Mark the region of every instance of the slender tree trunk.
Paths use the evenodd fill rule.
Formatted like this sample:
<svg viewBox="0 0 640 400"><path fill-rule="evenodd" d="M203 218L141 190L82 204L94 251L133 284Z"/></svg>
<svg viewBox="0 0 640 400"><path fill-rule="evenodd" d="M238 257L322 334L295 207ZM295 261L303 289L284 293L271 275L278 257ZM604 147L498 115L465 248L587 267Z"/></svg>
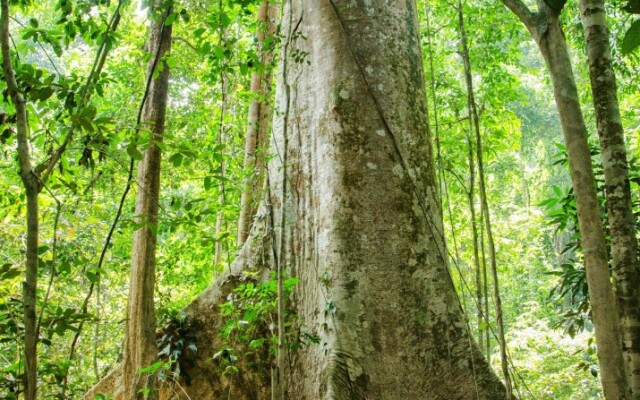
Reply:
<svg viewBox="0 0 640 400"><path fill-rule="evenodd" d="M124 359L124 391L126 399L157 398L154 375L137 374L139 370L154 363L157 359L156 326L154 311L155 261L160 185L161 150L158 144L163 139L168 93L169 67L165 61L170 51L172 26L163 23L171 8L163 12L163 18L151 22L149 48L154 54L148 65L147 76L152 76L158 63L163 62L161 71L152 79L149 89L149 95L144 107L142 124L150 130L150 145L145 151L139 165L137 178L138 188L135 210L138 220L143 225L133 233L131 271L125 336ZM164 6L156 1L152 6L152 13ZM144 391L149 392L146 397Z"/></svg>
<svg viewBox="0 0 640 400"><path fill-rule="evenodd" d="M487 316L484 315L484 301L483 276L479 254L479 244L477 224L477 219L475 203L475 163L473 153L473 144L471 138L472 131L471 126L471 118L469 118L469 131L467 135L469 171L469 190L467 194L471 220L471 227L473 251L475 273L476 289L477 316L478 330L478 341L480 349L484 351L485 346L484 335L484 330L489 329L489 322ZM483 320L485 324L484 329L482 325ZM487 341L486 346L490 345Z"/></svg>
<svg viewBox="0 0 640 400"><path fill-rule="evenodd" d="M40 184L37 176L33 170L29 146L29 129L26 110L26 102L18 86L11 61L9 38L9 9L8 0L2 0L1 4L0 31L3 70L8 92L16 110L19 174L25 188L27 204L26 268L23 288L25 360L24 391L26 400L35 400L37 396L37 345L36 302L38 265L38 243L39 237L38 196L40 189Z"/></svg>
<svg viewBox="0 0 640 400"><path fill-rule="evenodd" d="M560 12L550 9L543 0L538 1L538 13L532 13L527 6L519 0L503 0L503 3L517 15L531 33L538 45L549 70L568 154L573 188L577 205L579 228L592 310L592 319L594 326L604 394L607 399L624 399L627 387L624 370L616 306L610 281L604 233L598 203L587 138L587 131L579 102L579 98L566 42L559 18Z"/></svg>
<svg viewBox="0 0 640 400"><path fill-rule="evenodd" d="M220 163L220 174L221 178L218 188L220 193L219 200L219 204L220 208L217 215L215 228L216 236L214 259L214 265L218 266L222 264L223 242L222 233L225 226L225 218L224 218L226 202L226 189L225 185L226 169L226 165L224 161L224 157L222 157ZM227 108L227 94L229 81L226 72L222 71L220 79L221 83L221 93L222 95L220 108L219 129L219 143L223 145L226 143L225 121L224 121Z"/></svg>
<svg viewBox="0 0 640 400"><path fill-rule="evenodd" d="M216 220L216 237L214 257L214 265L218 266L222 263L223 243L223 231L226 227L225 219L226 197L226 187L225 183L226 175L226 166L224 157L220 157L220 179L218 187L220 194L219 198L220 206ZM228 93L229 79L226 68L229 60L225 58L221 63L220 79L221 93L219 125L219 143L224 146L227 143L225 119L227 111L228 101ZM227 46L227 35L222 18L224 10L224 4L222 0L218 0L218 7L219 16L218 25L219 44L222 48Z"/></svg>
<svg viewBox="0 0 640 400"><path fill-rule="evenodd" d="M482 278L483 297L484 301L483 303L484 307L484 315L486 323L485 335L486 345L486 359L490 362L492 353L491 340L490 317L490 311L489 302L490 298L488 286L488 271L486 258L485 233L484 215L481 211L479 220L480 230L479 241L480 247Z"/></svg>
<svg viewBox="0 0 640 400"><path fill-rule="evenodd" d="M611 61L611 53L609 43L609 32L606 20L604 0L580 0L580 8L585 34L592 91L601 150L601 157L605 178L605 192L611 240L611 250L612 266L619 314L623 356L630 391L633 399L640 399L640 272L638 262L637 243L635 235L635 220L632 209L627 158L624 135L617 97L615 76Z"/></svg>
<svg viewBox="0 0 640 400"><path fill-rule="evenodd" d="M252 101L249 107L245 144L244 167L249 173L242 192L239 218L238 223L238 236L237 240L239 247L247 240L251 226L251 222L256 212L258 204L262 197L260 194L264 178L265 160L265 153L270 125L269 120L271 113L268 96L272 81L271 64L273 60L274 38L276 27L277 8L274 0L266 0L258 7L258 16L259 26L257 32L257 36L262 68L251 76L251 92L256 96ZM269 39L266 44L264 38Z"/></svg>
<svg viewBox="0 0 640 400"><path fill-rule="evenodd" d="M511 399L513 390L511 380L509 373L506 345L498 278L496 256L485 185L485 181L483 165L482 143L480 131L480 124L479 117L476 106L469 52L464 21L462 0L458 0L458 17L462 48L462 57L464 65L466 86L467 86L468 97L469 117L474 129L475 135L475 141L476 157L478 165L478 182L481 206L481 211L484 217L489 251L489 256L494 286L493 285L494 304L499 346L500 350L500 358L503 376L506 388L506 400Z"/></svg>
<svg viewBox="0 0 640 400"><path fill-rule="evenodd" d="M0 44L2 48L3 67L8 93L16 109L19 174L25 188L27 203L27 231L25 280L23 284L24 323L25 341L25 371L24 378L25 396L26 400L37 399L37 350L39 326L36 317L38 266L39 219L38 210L38 196L70 142L77 127L76 122L72 123L63 142L43 163L34 168L29 149L29 129L26 111L26 101L19 89L11 62L9 39L9 9L7 1L1 1L2 13L0 23ZM120 9L123 2L119 2L106 30L104 38L86 82L80 92L79 104L76 109L77 116L89 100L91 93L90 89L103 68L109 49L105 46L108 35L117 29L120 19Z"/></svg>

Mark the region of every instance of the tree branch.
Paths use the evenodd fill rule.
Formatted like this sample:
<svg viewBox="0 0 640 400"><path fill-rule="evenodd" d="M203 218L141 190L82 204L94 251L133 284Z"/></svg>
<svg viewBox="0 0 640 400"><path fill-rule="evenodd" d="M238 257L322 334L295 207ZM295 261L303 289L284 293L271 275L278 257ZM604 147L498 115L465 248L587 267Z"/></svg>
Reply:
<svg viewBox="0 0 640 400"><path fill-rule="evenodd" d="M103 36L102 42L94 60L93 66L81 91L77 107L76 116L78 116L86 105L90 96L89 91L90 86L96 82L104 64L108 53L110 49L107 45L108 38L110 33L116 30L121 18L120 10L123 4L123 0L120 0L118 4ZM36 171L44 171L39 179L45 184L52 173L55 166L62 156L73 137L78 123L72 123L63 142L53 154L40 165L36 168Z"/></svg>
<svg viewBox="0 0 640 400"><path fill-rule="evenodd" d="M529 8L522 0L502 0L502 3L514 13L534 36L535 38L536 24L536 20L535 15Z"/></svg>
<svg viewBox="0 0 640 400"><path fill-rule="evenodd" d="M185 44L193 50L197 52L199 51L196 46L189 41L185 38L180 36L174 36L172 39L172 41L177 42L182 42Z"/></svg>

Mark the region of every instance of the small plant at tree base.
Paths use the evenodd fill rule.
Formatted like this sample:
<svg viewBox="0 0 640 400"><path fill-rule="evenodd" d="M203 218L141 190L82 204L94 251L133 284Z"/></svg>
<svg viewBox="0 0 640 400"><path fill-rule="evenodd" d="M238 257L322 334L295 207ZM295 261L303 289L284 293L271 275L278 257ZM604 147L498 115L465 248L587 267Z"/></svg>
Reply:
<svg viewBox="0 0 640 400"><path fill-rule="evenodd" d="M158 358L165 363L166 367L160 371L158 377L160 381L166 381L169 376L175 380L182 378L187 386L191 384L191 378L186 370L194 365L193 361L197 352L197 342L196 337L186 316L172 316L164 325L158 334Z"/></svg>
<svg viewBox="0 0 640 400"><path fill-rule="evenodd" d="M223 341L222 348L214 354L213 358L218 364L223 375L234 372L239 372L241 365L254 369L268 369L273 364L277 347L277 281L273 273L268 281L257 283L249 280L237 286L228 297L227 301L220 306L221 314L224 319L220 334ZM295 317L287 314L284 328L287 333L287 344L289 348L294 350L304 344L297 338L298 334ZM284 293L287 298L298 282L297 278L286 278L284 282ZM308 339L312 335L304 335L308 342L313 342Z"/></svg>

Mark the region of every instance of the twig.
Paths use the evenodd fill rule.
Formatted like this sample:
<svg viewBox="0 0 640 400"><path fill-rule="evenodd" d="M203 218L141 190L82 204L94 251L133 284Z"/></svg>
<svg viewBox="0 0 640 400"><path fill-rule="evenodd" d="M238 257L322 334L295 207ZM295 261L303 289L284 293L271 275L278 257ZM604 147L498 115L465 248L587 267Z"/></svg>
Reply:
<svg viewBox="0 0 640 400"><path fill-rule="evenodd" d="M50 293L53 283L56 270L57 254L57 235L59 220L63 205L57 198L49 188L46 185L45 188L54 200L56 204L56 212L54 222L53 236L52 261L51 259L50 277L44 299L40 309L40 313L36 327L36 336L40 338L40 333L43 316L45 310L48 302Z"/></svg>

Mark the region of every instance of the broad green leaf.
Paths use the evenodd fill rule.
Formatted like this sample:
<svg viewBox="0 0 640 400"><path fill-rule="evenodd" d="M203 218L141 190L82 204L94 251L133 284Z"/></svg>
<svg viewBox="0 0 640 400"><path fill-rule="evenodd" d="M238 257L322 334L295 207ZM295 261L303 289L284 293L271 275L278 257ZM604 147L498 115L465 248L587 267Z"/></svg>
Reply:
<svg viewBox="0 0 640 400"><path fill-rule="evenodd" d="M168 161L175 167L179 167L182 163L184 157L183 156L181 153L175 153L170 157Z"/></svg>
<svg viewBox="0 0 640 400"><path fill-rule="evenodd" d="M156 373L159 369L163 367L164 363L163 361L159 361L149 366L143 368L137 371L138 374L151 373L151 374Z"/></svg>
<svg viewBox="0 0 640 400"><path fill-rule="evenodd" d="M640 44L640 19L633 22L625 34L624 38L621 45L621 52L626 55L634 51Z"/></svg>
<svg viewBox="0 0 640 400"><path fill-rule="evenodd" d="M167 25L168 26L173 24L176 19L179 13L173 12L165 19L165 25Z"/></svg>
<svg viewBox="0 0 640 400"><path fill-rule="evenodd" d="M142 160L143 156L142 154L137 148L134 143L130 143L132 144L128 145L126 150L130 157L134 159L135 160Z"/></svg>

